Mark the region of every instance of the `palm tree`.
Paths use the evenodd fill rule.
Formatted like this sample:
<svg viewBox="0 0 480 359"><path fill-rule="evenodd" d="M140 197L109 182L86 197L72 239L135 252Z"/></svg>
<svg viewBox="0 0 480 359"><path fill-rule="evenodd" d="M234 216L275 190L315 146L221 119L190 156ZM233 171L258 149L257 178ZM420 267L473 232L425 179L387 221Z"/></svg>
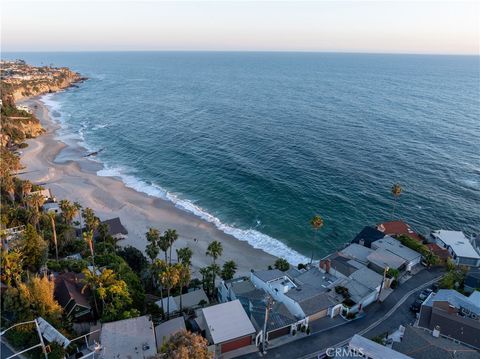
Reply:
<svg viewBox="0 0 480 359"><path fill-rule="evenodd" d="M59 202L59 206L62 212L62 217L64 218L65 224L71 224L74 218L77 214L79 210L77 206L73 204L68 200L64 199Z"/></svg>
<svg viewBox="0 0 480 359"><path fill-rule="evenodd" d="M83 238L88 245L89 247L92 258L92 262L93 270L95 271L94 252L93 233L93 231L92 230L88 230L90 231L83 232Z"/></svg>
<svg viewBox="0 0 480 359"><path fill-rule="evenodd" d="M145 234L146 238L149 243L146 247L146 253L153 263L159 252L159 248L160 234L159 230L155 228L149 228L148 232Z"/></svg>
<svg viewBox="0 0 480 359"><path fill-rule="evenodd" d="M168 262L167 253L168 250L170 246L170 239L165 235L164 235L160 237L158 243L159 248L164 252L165 258L165 262ZM166 235L166 232L165 233Z"/></svg>
<svg viewBox="0 0 480 359"><path fill-rule="evenodd" d="M175 229L167 229L165 232L164 237L165 235L167 242L168 240L169 248L169 264L171 264L172 257L171 255L173 244L178 238L178 235Z"/></svg>
<svg viewBox="0 0 480 359"><path fill-rule="evenodd" d="M206 255L212 257L212 264L211 268L212 278L212 290L214 293L215 289L215 280L216 275L219 271L218 265L216 265L216 260L222 255L223 251L223 247L220 241L214 241L209 244L207 248Z"/></svg>
<svg viewBox="0 0 480 359"><path fill-rule="evenodd" d="M21 188L22 186L22 200L24 201L26 198L30 193L32 189L32 183L28 180L24 180L22 183Z"/></svg>
<svg viewBox="0 0 480 359"><path fill-rule="evenodd" d="M170 293L172 288L173 288L178 284L179 278L178 269L174 266L167 266L160 276L160 280L162 284L167 290L167 319L169 319Z"/></svg>
<svg viewBox="0 0 480 359"><path fill-rule="evenodd" d="M394 198L394 200L392 212L392 219L394 216L394 214L397 201L401 194L403 190L400 184L396 183L392 186L391 191L391 192Z"/></svg>
<svg viewBox="0 0 480 359"><path fill-rule="evenodd" d="M94 211L90 208L85 208L82 212L82 217L83 217L85 221L86 229L89 231L95 232L100 222L98 218L97 216L96 218Z"/></svg>
<svg viewBox="0 0 480 359"><path fill-rule="evenodd" d="M151 268L152 279L154 287L158 281L161 285L161 281L160 279L162 274L167 267L167 262L164 261L159 259L157 259L152 263ZM165 311L163 303L163 288L162 285L160 289L160 293L162 308L162 309L165 314Z"/></svg>
<svg viewBox="0 0 480 359"><path fill-rule="evenodd" d="M176 265L177 269L179 278L178 279L178 284L180 288L180 311L184 310L183 309L182 296L183 288L187 286L190 283L191 277L190 269L188 265L182 264L178 264Z"/></svg>
<svg viewBox="0 0 480 359"><path fill-rule="evenodd" d="M56 231L56 227L55 223L56 215L54 212L48 212L47 214L50 219L52 228L52 237L54 242L55 248L56 259L58 262L58 247Z"/></svg>
<svg viewBox="0 0 480 359"><path fill-rule="evenodd" d="M27 203L29 207L33 209L34 213L34 223L37 228L38 226L38 219L40 208L43 204L44 204L45 200L44 196L39 193L32 193L34 194L30 194L27 198Z"/></svg>
<svg viewBox="0 0 480 359"><path fill-rule="evenodd" d="M310 263L311 265L313 261L314 251L314 246L316 242L316 236L319 229L323 227L324 223L323 219L318 215L316 215L311 219L310 224L313 230L314 234L311 258Z"/></svg>
<svg viewBox="0 0 480 359"><path fill-rule="evenodd" d="M193 254L193 252L189 247L185 247L176 250L177 256L177 262L180 263L190 266L191 264L191 258Z"/></svg>
<svg viewBox="0 0 480 359"><path fill-rule="evenodd" d="M84 293L84 292L88 287L91 291L93 296L95 308L97 315L100 315L96 296L97 289L100 287L99 278L96 273L95 268L92 272L88 269L84 269L82 272L84 276L83 281L84 285L82 288L81 292Z"/></svg>
<svg viewBox="0 0 480 359"><path fill-rule="evenodd" d="M5 189L9 195L11 202L14 203L15 201L15 184L12 177L10 176L9 176L4 179L4 183Z"/></svg>

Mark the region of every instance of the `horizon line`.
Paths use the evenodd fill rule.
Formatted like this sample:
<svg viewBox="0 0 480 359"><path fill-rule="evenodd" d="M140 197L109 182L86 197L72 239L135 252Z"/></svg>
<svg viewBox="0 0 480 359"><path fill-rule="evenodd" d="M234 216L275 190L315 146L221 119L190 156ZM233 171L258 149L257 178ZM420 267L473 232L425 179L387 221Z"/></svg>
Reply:
<svg viewBox="0 0 480 359"><path fill-rule="evenodd" d="M317 50L319 51L311 50L200 50L196 49L190 50L135 50L131 49L119 50L86 50L24 50L2 51L0 55L3 58L3 54L14 53L105 53L140 52L144 53L151 52L161 52L170 53L181 52L186 53L190 52L203 53L294 53L317 54L343 54L376 55L405 55L428 56L480 56L480 52L474 53L440 53L434 52L430 53L426 52L397 52L353 51L327 51Z"/></svg>

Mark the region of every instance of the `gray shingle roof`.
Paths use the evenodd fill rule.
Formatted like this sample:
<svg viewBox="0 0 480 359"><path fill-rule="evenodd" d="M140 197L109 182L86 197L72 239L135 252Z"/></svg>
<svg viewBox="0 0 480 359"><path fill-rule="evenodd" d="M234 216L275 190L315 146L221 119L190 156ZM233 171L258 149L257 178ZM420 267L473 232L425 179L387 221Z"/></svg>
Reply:
<svg viewBox="0 0 480 359"><path fill-rule="evenodd" d="M437 338L433 337L430 333L419 328L407 326L404 334L403 339L400 343L396 342L393 343L393 349L404 354L416 359L439 359L443 358L456 359L478 359L480 355L477 351L448 339L441 337Z"/></svg>
<svg viewBox="0 0 480 359"><path fill-rule="evenodd" d="M283 272L277 269L273 269L271 270L267 270L257 271L253 272L254 275L263 281L266 282L286 276L285 272Z"/></svg>
<svg viewBox="0 0 480 359"><path fill-rule="evenodd" d="M480 308L473 303L469 298L460 293L455 290L447 289L442 289L435 293L429 297L427 301L422 305L432 306L433 302L438 301L446 301L448 302L457 308L463 307L480 316Z"/></svg>

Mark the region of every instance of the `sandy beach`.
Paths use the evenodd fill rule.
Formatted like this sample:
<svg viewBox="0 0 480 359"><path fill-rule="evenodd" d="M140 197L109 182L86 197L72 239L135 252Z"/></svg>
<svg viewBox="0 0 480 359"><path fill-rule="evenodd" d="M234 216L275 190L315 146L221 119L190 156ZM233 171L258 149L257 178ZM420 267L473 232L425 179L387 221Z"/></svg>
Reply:
<svg viewBox="0 0 480 359"><path fill-rule="evenodd" d="M46 130L44 135L27 141L29 146L23 150L22 163L25 167L20 177L42 185L52 190L57 199L67 198L71 201L77 201L84 207L91 207L102 220L119 216L129 233L127 239L119 242L121 246L131 245L143 251L147 243L145 233L149 227L155 227L163 231L169 228L177 229L180 238L174 243L174 249L188 246L193 250L192 264L194 276L199 276L198 269L209 264L212 260L205 255L208 244L215 239L223 244L223 254L218 261L220 265L227 260L234 260L238 266L237 275L248 275L251 269L265 269L275 261L275 257L217 229L214 225L175 207L173 203L127 188L119 178L97 176L96 172L102 168L101 164L83 157L87 151L79 146L68 146L57 138L56 132L60 127L58 123L52 120L46 107L38 97L21 102L32 108Z"/></svg>

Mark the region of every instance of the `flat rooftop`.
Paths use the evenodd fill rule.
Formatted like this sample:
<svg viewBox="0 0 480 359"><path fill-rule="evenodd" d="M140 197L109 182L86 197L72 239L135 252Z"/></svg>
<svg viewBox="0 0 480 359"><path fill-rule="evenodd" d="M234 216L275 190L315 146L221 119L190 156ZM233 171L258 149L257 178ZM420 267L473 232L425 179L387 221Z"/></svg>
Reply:
<svg viewBox="0 0 480 359"><path fill-rule="evenodd" d="M157 352L153 323L148 316L142 316L140 317L127 319L103 324L100 336L100 341L103 348L100 357L106 359L132 359L136 358L141 359L154 356Z"/></svg>
<svg viewBox="0 0 480 359"><path fill-rule="evenodd" d="M480 259L479 253L477 252L463 232L459 231L441 230L431 232L433 236L439 239L448 246L450 246L457 256L471 258Z"/></svg>

